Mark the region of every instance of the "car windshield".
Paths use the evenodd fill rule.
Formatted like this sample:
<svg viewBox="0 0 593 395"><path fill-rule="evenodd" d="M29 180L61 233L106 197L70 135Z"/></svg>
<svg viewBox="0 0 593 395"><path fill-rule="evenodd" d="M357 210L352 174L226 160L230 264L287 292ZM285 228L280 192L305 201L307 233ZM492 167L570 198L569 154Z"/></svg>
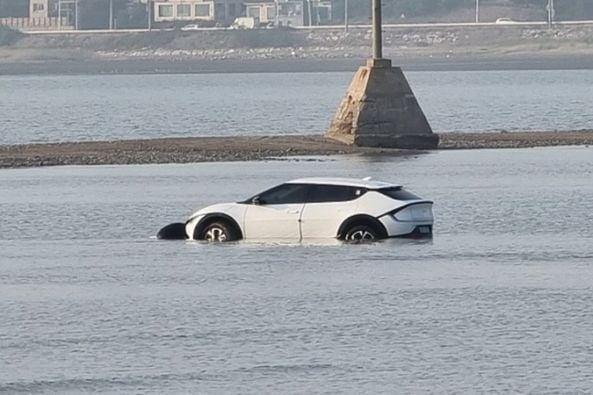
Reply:
<svg viewBox="0 0 593 395"><path fill-rule="evenodd" d="M410 192L406 190L401 187L391 187L387 188L382 188L377 191L393 199L402 201L415 200L420 200L421 198Z"/></svg>

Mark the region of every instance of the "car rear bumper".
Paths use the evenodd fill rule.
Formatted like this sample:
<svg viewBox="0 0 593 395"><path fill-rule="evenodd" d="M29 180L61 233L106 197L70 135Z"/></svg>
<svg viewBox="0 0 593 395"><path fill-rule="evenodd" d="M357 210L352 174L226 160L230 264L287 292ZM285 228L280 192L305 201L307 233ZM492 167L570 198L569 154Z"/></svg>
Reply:
<svg viewBox="0 0 593 395"><path fill-rule="evenodd" d="M411 222L413 221L399 221L389 214L380 218L379 219L387 231L387 237L406 237L415 238L432 237L433 231L433 221Z"/></svg>
<svg viewBox="0 0 593 395"><path fill-rule="evenodd" d="M410 238L415 239L428 238L432 238L433 233L432 232L432 225L420 225L415 227L413 231L407 234L392 236L389 237L396 238Z"/></svg>

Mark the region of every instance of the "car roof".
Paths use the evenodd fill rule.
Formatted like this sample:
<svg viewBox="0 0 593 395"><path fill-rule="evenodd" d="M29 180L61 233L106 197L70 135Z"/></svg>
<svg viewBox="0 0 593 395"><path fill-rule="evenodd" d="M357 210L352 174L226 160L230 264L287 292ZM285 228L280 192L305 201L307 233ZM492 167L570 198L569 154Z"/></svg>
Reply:
<svg viewBox="0 0 593 395"><path fill-rule="evenodd" d="M312 178L304 178L292 180L286 183L305 184L337 185L359 187L370 189L378 189L392 187L400 187L402 185L385 182L374 180L370 178L361 179L349 178L328 178L316 177Z"/></svg>

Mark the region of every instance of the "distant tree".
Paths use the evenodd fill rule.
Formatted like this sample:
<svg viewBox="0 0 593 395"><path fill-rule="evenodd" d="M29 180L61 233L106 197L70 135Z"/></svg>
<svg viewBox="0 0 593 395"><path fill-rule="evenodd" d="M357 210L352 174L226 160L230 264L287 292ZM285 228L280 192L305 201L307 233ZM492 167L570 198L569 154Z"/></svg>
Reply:
<svg viewBox="0 0 593 395"><path fill-rule="evenodd" d="M29 0L0 0L0 17L29 17Z"/></svg>
<svg viewBox="0 0 593 395"><path fill-rule="evenodd" d="M125 8L118 11L116 17L117 27L120 28L134 29L135 28L147 28L147 18L148 18L146 6L143 4L134 3L136 4L128 4Z"/></svg>
<svg viewBox="0 0 593 395"><path fill-rule="evenodd" d="M561 20L565 19L570 20L574 20L581 19L579 20L592 19L593 17L593 0L554 0L554 6L556 13L556 19ZM511 0L512 4L519 6L527 6L538 7L542 9L546 9L549 0Z"/></svg>
<svg viewBox="0 0 593 395"><path fill-rule="evenodd" d="M349 17L353 20L368 20L371 14L371 0L349 0ZM335 23L343 23L344 19L344 4L345 4L344 0L332 0L332 17Z"/></svg>
<svg viewBox="0 0 593 395"><path fill-rule="evenodd" d="M555 0L556 19L561 20L588 20L593 19L593 0Z"/></svg>
<svg viewBox="0 0 593 395"><path fill-rule="evenodd" d="M386 6L386 11L395 17L404 13L409 16L425 16L438 15L447 12L449 12L461 7L469 7L475 4L475 0L388 0L384 2Z"/></svg>
<svg viewBox="0 0 593 395"><path fill-rule="evenodd" d="M511 3L518 6L529 6L533 5L540 6L545 6L546 3L547 5L547 0L511 0Z"/></svg>
<svg viewBox="0 0 593 395"><path fill-rule="evenodd" d="M110 12L109 7L109 0L79 0L79 27L82 29L105 29L109 28L109 16ZM113 0L113 13L114 17L122 10L127 8L128 0Z"/></svg>
<svg viewBox="0 0 593 395"><path fill-rule="evenodd" d="M471 7L475 4L475 0L382 0L383 14L386 19L393 19L398 18L403 14L409 17L440 15L444 13L449 12L461 7ZM354 20L359 19L369 18L371 11L371 0L350 0L349 13ZM342 22L344 13L344 0L333 0L333 11L336 21Z"/></svg>

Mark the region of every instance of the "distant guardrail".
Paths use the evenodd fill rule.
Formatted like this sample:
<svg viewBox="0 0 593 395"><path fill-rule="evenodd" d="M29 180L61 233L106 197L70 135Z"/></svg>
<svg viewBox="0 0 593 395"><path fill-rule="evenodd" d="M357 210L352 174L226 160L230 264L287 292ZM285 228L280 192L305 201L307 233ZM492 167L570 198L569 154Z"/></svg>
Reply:
<svg viewBox="0 0 593 395"><path fill-rule="evenodd" d="M36 18L6 17L0 18L0 25L5 26L23 31L25 33L36 30L41 31L51 31L51 29L56 29L61 27L63 29L74 29L68 22L68 19L64 17L60 18L56 17Z"/></svg>
<svg viewBox="0 0 593 395"><path fill-rule="evenodd" d="M384 24L382 29L417 28L436 28L459 27L489 27L510 28L520 26L547 26L549 22L539 21L532 21L528 22L516 22L498 23L494 22L478 23L428 23L406 24ZM168 31L175 31L176 29L170 28L165 29L118 29L110 30L106 29L100 30L31 30L21 29L23 33L32 35L55 34L117 34ZM321 26L313 26L291 27L296 30L343 30L347 27L344 25L323 25ZM578 25L593 25L593 20L584 20L582 21L560 21L554 22L553 26ZM226 27L203 27L191 31L237 31L237 29L233 29ZM348 25L348 29L371 29L371 25L354 24L356 25Z"/></svg>

